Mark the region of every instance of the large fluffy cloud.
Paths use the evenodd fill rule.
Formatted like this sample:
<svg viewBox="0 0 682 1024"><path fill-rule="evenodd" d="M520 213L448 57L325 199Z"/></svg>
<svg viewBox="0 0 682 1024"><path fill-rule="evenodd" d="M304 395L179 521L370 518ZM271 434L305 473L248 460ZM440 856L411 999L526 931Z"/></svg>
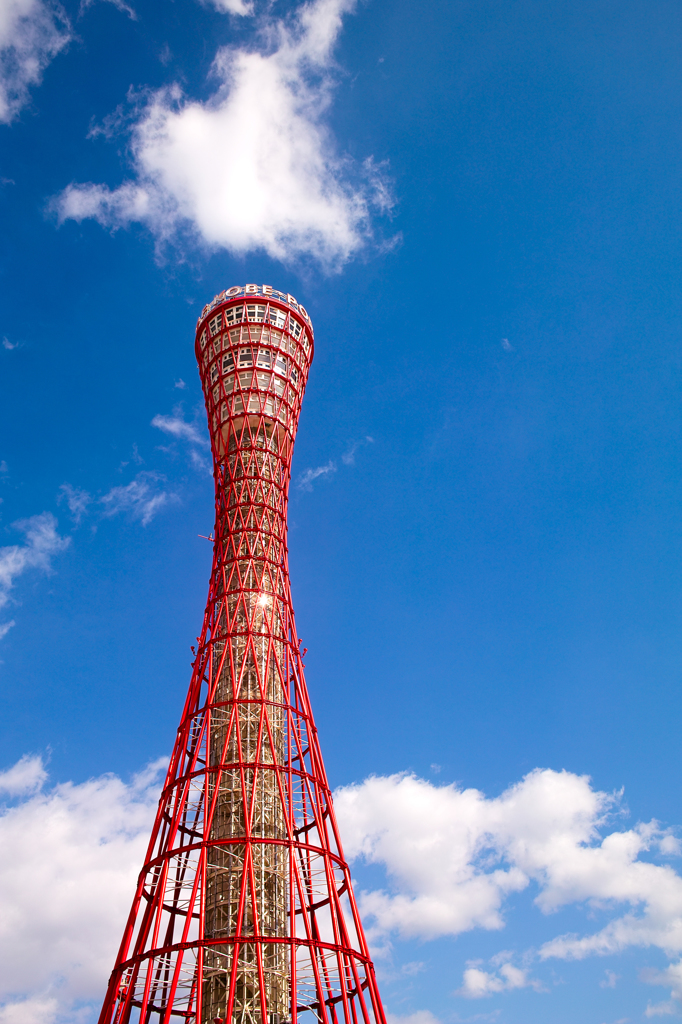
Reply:
<svg viewBox="0 0 682 1024"><path fill-rule="evenodd" d="M458 995L476 998L543 986L530 969L550 957L577 957L639 945L657 946L673 956L682 952L682 879L670 866L645 858L675 852L675 840L653 823L618 832L608 825L618 799L593 789L588 778L565 772L536 770L497 798L447 785L437 786L411 775L372 778L337 791L336 806L348 856L383 866L388 882L383 889L361 894L361 907L376 941L394 934L432 939L475 928L500 929L505 925L504 904L507 893L533 885L536 905L546 914L568 905L590 904L611 920L596 936L559 938L521 956L501 952L486 965L471 962L465 969ZM143 857L158 791L160 762L127 784L114 776L48 787L42 761L27 756L0 775L0 792L15 801L0 812L0 961L4 964L0 993L0 1024L47 1024L70 1015L75 1020L84 1004L95 1003L103 992ZM649 972L643 980L670 988L670 999L649 1005L649 1017L679 1012L682 993L682 964L674 962L664 970ZM428 1011L421 1011L403 1024L436 1024Z"/></svg>
<svg viewBox="0 0 682 1024"><path fill-rule="evenodd" d="M46 1024L75 1005L100 998L114 958L145 851L159 788L159 772L165 761L155 763L128 784L109 774L80 784L64 783L44 792L45 771L39 758L29 756L0 776L0 790L23 799L1 811L0 818L0 957L4 969L0 973L0 1020L5 1024Z"/></svg>
<svg viewBox="0 0 682 1024"><path fill-rule="evenodd" d="M55 3L50 3L43 0L0 0L0 122L7 123L13 119L27 101L30 87L39 83L45 68L50 61L67 43L70 37L68 23L60 7Z"/></svg>
<svg viewBox="0 0 682 1024"><path fill-rule="evenodd" d="M238 254L259 249L282 261L309 255L328 267L343 263L365 241L371 202L387 205L387 193L371 160L364 164L364 182L351 183L351 164L339 157L323 118L329 103L331 53L341 27L343 14L353 10L356 0L316 0L301 7L291 22L270 22L262 32L260 50L223 48L216 55L213 70L219 88L205 104L188 100L176 85L150 95L133 128L131 143L135 177L112 191L103 184L71 184L56 201L59 220L93 218L110 227L142 221L162 242L188 229L210 248L224 248Z"/></svg>
<svg viewBox="0 0 682 1024"><path fill-rule="evenodd" d="M564 934L542 945L538 958L580 959L591 954L614 954L632 946L658 947L669 955L682 954L682 878L667 864L653 861L679 852L677 840L654 821L623 831L608 831L609 814L618 798L592 789L589 778L550 770L536 770L498 797L490 799L476 789L462 790L455 785L435 786L412 775L375 777L336 792L336 805L349 857L384 866L389 884L385 888L362 893L361 908L377 943L394 934L425 939L457 934L476 927L503 928L506 894L534 884L536 904L545 915L576 903L607 914L612 919L596 933L581 936ZM466 970L460 993L474 997L537 984L507 958L488 973L475 964ZM668 975L648 979L665 984Z"/></svg>

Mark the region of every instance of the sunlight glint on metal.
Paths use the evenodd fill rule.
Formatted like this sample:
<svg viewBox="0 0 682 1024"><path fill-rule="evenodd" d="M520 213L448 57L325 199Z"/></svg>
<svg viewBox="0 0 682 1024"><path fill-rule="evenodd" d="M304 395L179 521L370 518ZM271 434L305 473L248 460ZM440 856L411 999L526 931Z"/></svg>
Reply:
<svg viewBox="0 0 682 1024"><path fill-rule="evenodd" d="M288 571L286 517L291 461L301 403L313 354L313 330L307 313L292 296L265 286L247 285L222 292L203 311L196 330L196 352L206 401L214 462L216 511L213 560L208 600L190 685L144 865L101 1014L99 1024L165 1024L183 1019L189 1024L331 1024L386 1024L374 974L342 850L306 687L294 619Z"/></svg>

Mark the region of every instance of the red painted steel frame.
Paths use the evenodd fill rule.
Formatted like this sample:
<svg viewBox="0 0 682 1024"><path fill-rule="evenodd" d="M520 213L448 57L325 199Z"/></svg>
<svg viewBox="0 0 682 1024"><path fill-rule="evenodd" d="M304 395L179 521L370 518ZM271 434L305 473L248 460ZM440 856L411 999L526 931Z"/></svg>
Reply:
<svg viewBox="0 0 682 1024"><path fill-rule="evenodd" d="M123 1024L184 1018L187 1024L283 1024L287 1021L327 1024L386 1024L339 836L304 677L289 585L286 514L293 444L313 349L312 329L306 316L297 316L285 298L247 294L229 298L224 295L197 324L196 350L207 406L214 461L216 508L214 554L207 606L188 693L144 865L100 1018L100 1024Z"/></svg>

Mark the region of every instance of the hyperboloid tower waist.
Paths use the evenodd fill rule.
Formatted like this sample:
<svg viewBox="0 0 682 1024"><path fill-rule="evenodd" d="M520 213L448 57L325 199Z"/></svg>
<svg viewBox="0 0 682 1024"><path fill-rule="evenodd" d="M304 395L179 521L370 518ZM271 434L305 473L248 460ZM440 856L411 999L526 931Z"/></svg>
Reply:
<svg viewBox="0 0 682 1024"><path fill-rule="evenodd" d="M291 461L301 403L313 354L313 330L307 312L293 297L266 286L247 285L222 292L203 310L196 330L196 352L206 402L214 463L216 519L208 600L188 694L144 864L99 1023L285 1024L383 1024L385 1020L340 841L307 692L293 612L288 571L286 517Z"/></svg>

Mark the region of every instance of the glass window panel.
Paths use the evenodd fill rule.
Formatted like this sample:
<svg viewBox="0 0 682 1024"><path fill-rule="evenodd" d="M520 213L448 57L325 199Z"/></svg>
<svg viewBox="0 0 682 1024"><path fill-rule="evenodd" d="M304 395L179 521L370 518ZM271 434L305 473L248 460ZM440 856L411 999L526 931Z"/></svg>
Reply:
<svg viewBox="0 0 682 1024"><path fill-rule="evenodd" d="M232 307L225 311L225 320L228 325L241 322L243 320L244 310L244 306L240 305L238 306Z"/></svg>
<svg viewBox="0 0 682 1024"><path fill-rule="evenodd" d="M271 306L269 316L270 323L280 328L284 327L286 319L286 313Z"/></svg>

